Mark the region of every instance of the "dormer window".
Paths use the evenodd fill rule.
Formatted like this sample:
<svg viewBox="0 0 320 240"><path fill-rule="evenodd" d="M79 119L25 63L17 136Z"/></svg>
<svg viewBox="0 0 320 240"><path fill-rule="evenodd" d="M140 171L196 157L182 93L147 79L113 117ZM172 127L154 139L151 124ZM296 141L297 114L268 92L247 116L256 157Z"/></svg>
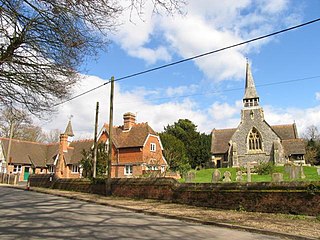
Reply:
<svg viewBox="0 0 320 240"><path fill-rule="evenodd" d="M257 129L255 128L253 128L250 132L248 136L248 147L249 151L263 150L262 149L262 144L261 137Z"/></svg>

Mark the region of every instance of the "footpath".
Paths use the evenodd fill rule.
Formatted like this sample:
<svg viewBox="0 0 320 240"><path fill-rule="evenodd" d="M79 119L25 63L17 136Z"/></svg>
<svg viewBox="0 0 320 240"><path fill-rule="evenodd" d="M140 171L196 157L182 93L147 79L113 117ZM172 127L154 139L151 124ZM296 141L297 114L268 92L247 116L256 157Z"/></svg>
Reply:
<svg viewBox="0 0 320 240"><path fill-rule="evenodd" d="M107 197L99 195L85 193L33 187L28 190L64 197L123 209L146 214L162 216L168 218L172 218L204 224L217 226L270 235L278 236L284 239L320 239L320 218L300 215L276 214L227 210L222 210L171 203L164 201L145 199L132 199L112 197ZM20 186L11 186L17 188L26 190L26 187Z"/></svg>

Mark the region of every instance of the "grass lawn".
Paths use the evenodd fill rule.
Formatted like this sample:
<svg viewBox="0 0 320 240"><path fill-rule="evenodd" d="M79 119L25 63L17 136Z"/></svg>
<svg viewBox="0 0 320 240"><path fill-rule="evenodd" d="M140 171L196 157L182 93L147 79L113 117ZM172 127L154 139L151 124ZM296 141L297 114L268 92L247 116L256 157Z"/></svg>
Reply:
<svg viewBox="0 0 320 240"><path fill-rule="evenodd" d="M196 173L196 177L194 182L199 183L210 183L214 169L203 169L198 171L192 170ZM316 167L303 166L303 170L304 168L304 173L306 177L305 179L298 179L294 181L320 181L320 176L318 175ZM251 174L252 182L270 182L271 180L271 174L267 175L263 175ZM232 176L231 178L233 182L236 181L236 168L219 168L222 177L225 171L230 171ZM284 179L284 181L290 181L289 178L289 174L284 172L284 167L282 166L276 166L274 172L276 172L283 173ZM243 175L243 181L246 182L247 178L246 179L246 175ZM185 179L181 179L180 182L185 182Z"/></svg>

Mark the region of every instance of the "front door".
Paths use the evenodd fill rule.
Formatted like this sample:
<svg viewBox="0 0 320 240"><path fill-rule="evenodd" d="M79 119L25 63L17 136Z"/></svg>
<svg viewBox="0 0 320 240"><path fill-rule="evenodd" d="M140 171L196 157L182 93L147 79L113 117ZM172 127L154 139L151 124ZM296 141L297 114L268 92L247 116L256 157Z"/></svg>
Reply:
<svg viewBox="0 0 320 240"><path fill-rule="evenodd" d="M24 181L28 180L28 178L30 174L29 170L30 172L30 167L25 167L24 172Z"/></svg>

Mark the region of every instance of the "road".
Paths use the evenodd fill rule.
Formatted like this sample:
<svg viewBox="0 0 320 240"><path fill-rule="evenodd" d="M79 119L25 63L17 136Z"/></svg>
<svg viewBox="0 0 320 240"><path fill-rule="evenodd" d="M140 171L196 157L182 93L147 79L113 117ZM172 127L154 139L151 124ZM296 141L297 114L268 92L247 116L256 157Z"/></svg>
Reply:
<svg viewBox="0 0 320 240"><path fill-rule="evenodd" d="M168 239L238 239L281 239L276 237L211 226L204 225L142 214L105 206L34 192L0 186L0 239L105 239L159 239L163 240Z"/></svg>

